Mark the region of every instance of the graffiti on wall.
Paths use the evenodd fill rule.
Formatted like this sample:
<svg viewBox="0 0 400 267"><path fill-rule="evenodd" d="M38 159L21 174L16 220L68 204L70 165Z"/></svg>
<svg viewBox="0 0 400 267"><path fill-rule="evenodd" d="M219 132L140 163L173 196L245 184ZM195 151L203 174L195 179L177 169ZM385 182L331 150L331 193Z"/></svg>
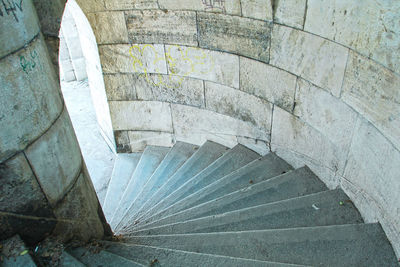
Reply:
<svg viewBox="0 0 400 267"><path fill-rule="evenodd" d="M23 12L22 5L23 0L0 0L0 16L2 17L5 15L9 15L7 16L13 15L16 21L19 22L18 14L17 13L19 9L19 12Z"/></svg>
<svg viewBox="0 0 400 267"><path fill-rule="evenodd" d="M23 71L27 74L35 69L37 65L37 63L36 63L38 55L36 51L31 51L28 57L22 56L20 56L20 65Z"/></svg>
<svg viewBox="0 0 400 267"><path fill-rule="evenodd" d="M164 54L160 54L153 45L148 44L144 45L132 45L129 51L130 55L133 60L133 67L135 72L141 73L145 78L146 82L152 86L171 88L180 87L185 77L196 77L206 75L214 70L214 60L205 50L191 47L183 47L175 45L168 47ZM159 67L166 63L168 66L169 74L166 79Z"/></svg>
<svg viewBox="0 0 400 267"><path fill-rule="evenodd" d="M224 13L226 12L225 5L225 0L201 0L204 6L206 11L210 11L208 10L215 11L220 11Z"/></svg>

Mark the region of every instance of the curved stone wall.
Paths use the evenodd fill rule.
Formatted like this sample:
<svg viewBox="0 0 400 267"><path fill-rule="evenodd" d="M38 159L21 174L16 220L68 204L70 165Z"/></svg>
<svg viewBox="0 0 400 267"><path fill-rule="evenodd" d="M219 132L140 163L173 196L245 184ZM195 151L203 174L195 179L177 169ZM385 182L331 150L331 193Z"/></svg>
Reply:
<svg viewBox="0 0 400 267"><path fill-rule="evenodd" d="M58 31L59 25L51 23L52 12L47 8L45 12L42 8L51 6L48 1L4 1L0 6L0 161L0 238L5 239L18 233L28 244L35 244L54 231L66 240L76 238L85 241L94 238L100 238L111 231L106 223L94 190L86 170L68 113L65 107L61 94L59 82L55 69L57 57L50 50L56 38L51 35L52 30ZM59 1L61 8L61 16L63 4ZM42 27L41 22L49 25Z"/></svg>
<svg viewBox="0 0 400 267"><path fill-rule="evenodd" d="M290 0L271 1L245 0L219 1L195 0L149 0L123 1L105 0L85 1L78 1L91 23L97 38L113 125L119 151L141 150L145 144L171 145L176 139L200 144L208 138L232 147L237 141L264 153L272 150L295 166L308 165L331 189L341 185L353 200L367 221L380 221L396 251L400 252L400 114L400 1Z"/></svg>

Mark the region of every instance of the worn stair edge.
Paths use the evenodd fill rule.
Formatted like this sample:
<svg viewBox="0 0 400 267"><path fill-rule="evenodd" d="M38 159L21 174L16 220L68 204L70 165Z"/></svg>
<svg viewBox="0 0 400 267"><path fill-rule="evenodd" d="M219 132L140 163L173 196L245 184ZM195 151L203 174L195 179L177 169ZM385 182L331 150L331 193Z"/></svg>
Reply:
<svg viewBox="0 0 400 267"><path fill-rule="evenodd" d="M171 149L166 147L152 146L147 146L144 151L137 165L123 194L116 210L110 223L111 227L114 229L115 227L120 221L132 202L136 195L138 191L153 173L167 153Z"/></svg>
<svg viewBox="0 0 400 267"><path fill-rule="evenodd" d="M178 188L174 190L173 188L171 193L165 195L163 199L150 208L146 214L147 218L158 211L162 210L173 204L182 198L186 194L191 194L191 191L196 192L195 187L196 185L199 189L204 187L246 165L250 162L260 157L257 153L242 145L238 144L233 148L229 150L206 168L196 175L191 178ZM135 214L129 212L128 221L130 222L134 221Z"/></svg>
<svg viewBox="0 0 400 267"><path fill-rule="evenodd" d="M87 265L85 265L76 258L71 255L65 251L64 250L61 256L61 260L59 266L62 267L84 267Z"/></svg>
<svg viewBox="0 0 400 267"><path fill-rule="evenodd" d="M127 236L138 235L151 235L170 234L193 233L222 232L241 231L289 228L307 227L348 224L354 224L363 222L361 215L350 201L347 195L340 188L335 190L325 191L309 195L271 203L229 212L186 221L133 232Z"/></svg>
<svg viewBox="0 0 400 267"><path fill-rule="evenodd" d="M270 262L248 259L238 258L226 256L200 253L164 248L149 246L107 242L109 246L107 250L125 257L133 259L148 266L152 263L156 263L156 266L181 266L190 267L218 266L241 267L245 266L260 267L288 267L305 266L303 265L299 265Z"/></svg>
<svg viewBox="0 0 400 267"><path fill-rule="evenodd" d="M103 208L104 214L107 220L111 221L112 217L122 197L121 191L122 193L128 184L131 177L140 159L142 153L133 153L131 154L118 154L114 166L112 173L110 182L108 186L106 196L104 202Z"/></svg>
<svg viewBox="0 0 400 267"><path fill-rule="evenodd" d="M170 150L167 155L166 155L152 175L141 189L137 195L132 201L131 205L128 210L124 215L124 217L134 215L141 208L144 203L148 198L146 198L150 195L163 185L198 149L198 146L182 142L177 142ZM127 219L124 218L120 221L124 221Z"/></svg>
<svg viewBox="0 0 400 267"><path fill-rule="evenodd" d="M28 252L27 254L27 249L24 243L21 238L17 235L16 235L8 239L0 242L2 246L0 257L1 256L4 261L0 261L0 266L7 267L17 267L21 266L32 267L36 267L36 265Z"/></svg>
<svg viewBox="0 0 400 267"><path fill-rule="evenodd" d="M167 208L150 217L141 220L127 229L139 227L144 224L148 224L162 219L172 215L199 205L199 204L207 202L207 198L211 200L236 191L254 184L271 179L293 169L288 163L271 153L250 163L230 174L220 179L189 196L179 201Z"/></svg>
<svg viewBox="0 0 400 267"><path fill-rule="evenodd" d="M230 149L220 144L211 141L207 141L190 157L164 185L150 196L149 200L141 207L137 213L136 219L140 218L155 204L162 199L163 193L170 188L174 188L178 184L182 183L186 180L189 179L206 168L213 162L220 157ZM121 229L122 228L118 228L117 231Z"/></svg>
<svg viewBox="0 0 400 267"><path fill-rule="evenodd" d="M268 261L300 264L316 266L378 266L399 267L395 254L380 225L375 223L372 224L356 224L298 228L252 231L215 233L183 234L128 237L128 241L137 244L204 253L254 259Z"/></svg>
<svg viewBox="0 0 400 267"><path fill-rule="evenodd" d="M227 212L274 202L291 198L297 197L328 190L324 183L319 180L308 167L304 167L246 187L239 190L201 204L197 206L184 210L147 225L140 225L137 230L156 226L162 223L171 223L184 221L223 213Z"/></svg>
<svg viewBox="0 0 400 267"><path fill-rule="evenodd" d="M79 247L81 248L77 248L69 250L70 254L77 258L87 266L90 267L97 267L101 266L114 267L138 267L145 266L131 259L126 258L114 253L104 250L102 247L100 251L95 253L91 252L89 248L85 248ZM93 248L94 251L98 248Z"/></svg>

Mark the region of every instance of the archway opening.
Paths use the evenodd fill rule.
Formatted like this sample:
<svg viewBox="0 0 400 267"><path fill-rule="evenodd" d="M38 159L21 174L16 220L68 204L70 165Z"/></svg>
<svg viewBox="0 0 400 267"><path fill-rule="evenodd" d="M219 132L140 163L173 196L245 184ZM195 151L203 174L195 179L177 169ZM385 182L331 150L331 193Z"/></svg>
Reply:
<svg viewBox="0 0 400 267"><path fill-rule="evenodd" d="M60 41L59 60L61 89L82 153L82 154L101 204L105 197L107 187L111 174L116 154L115 145L109 110L105 90L96 40L91 27L86 17L78 5L74 0L69 0L66 5L61 24L60 35Z"/></svg>

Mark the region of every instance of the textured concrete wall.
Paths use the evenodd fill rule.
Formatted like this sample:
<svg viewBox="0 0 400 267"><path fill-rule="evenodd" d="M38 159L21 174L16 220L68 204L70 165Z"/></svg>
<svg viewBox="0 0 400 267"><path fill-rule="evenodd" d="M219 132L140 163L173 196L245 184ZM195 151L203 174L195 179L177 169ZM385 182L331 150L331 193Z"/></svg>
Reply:
<svg viewBox="0 0 400 267"><path fill-rule="evenodd" d="M102 237L108 229L89 176L87 174L70 120L62 99L56 67L58 63L55 55L60 17L62 15L55 1L53 6L48 2L25 0L23 1L8 1L0 6L0 130L0 237L7 238L18 232L29 244L39 241L47 234L55 231L66 239L75 238L86 240L96 237Z"/></svg>
<svg viewBox="0 0 400 267"><path fill-rule="evenodd" d="M370 0L361 1L353 0L282 0L278 1L244 0L221 1L187 0L79 1L79 3L89 18L97 38L116 140L119 151L133 151L143 149L143 144L170 145L177 139L199 144L209 139L231 146L239 142L265 153L270 149L296 166L307 164L332 188L342 186L360 209L367 221L380 221L398 253L400 252L400 201L398 192L400 188L400 124L400 54L400 1Z"/></svg>

